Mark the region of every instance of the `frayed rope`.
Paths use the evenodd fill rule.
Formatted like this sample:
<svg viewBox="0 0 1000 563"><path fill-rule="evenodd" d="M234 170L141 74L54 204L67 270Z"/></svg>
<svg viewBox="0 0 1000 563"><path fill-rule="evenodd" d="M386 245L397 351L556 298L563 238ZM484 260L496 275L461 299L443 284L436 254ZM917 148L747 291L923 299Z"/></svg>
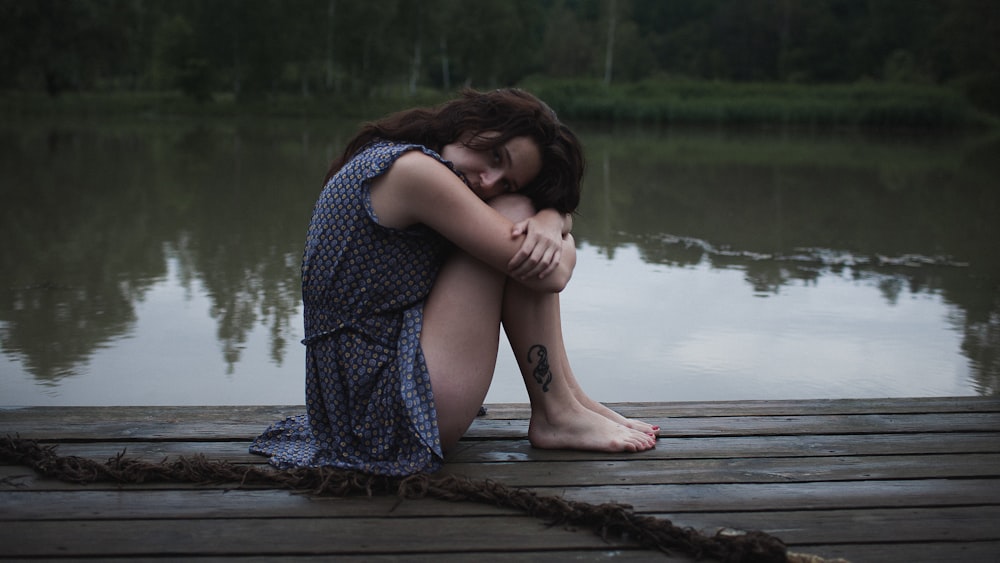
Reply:
<svg viewBox="0 0 1000 563"><path fill-rule="evenodd" d="M209 460L202 453L154 463L125 457L124 451L102 463L85 458L56 455L56 446L44 446L35 441L7 436L0 440L0 460L29 467L47 477L78 484L109 482L123 484L166 483L238 483L240 487L267 487L340 497L355 495L395 494L402 499L431 498L452 501L471 501L518 510L554 525L566 525L591 529L604 539L611 537L630 538L643 547L671 554L731 563L825 562L822 558L800 554L789 554L782 540L763 532L703 534L693 529L676 526L669 520L636 514L629 505L610 503L595 505L510 487L490 480L473 480L452 475L417 474L405 477L388 477L329 467L301 468L281 470Z"/></svg>

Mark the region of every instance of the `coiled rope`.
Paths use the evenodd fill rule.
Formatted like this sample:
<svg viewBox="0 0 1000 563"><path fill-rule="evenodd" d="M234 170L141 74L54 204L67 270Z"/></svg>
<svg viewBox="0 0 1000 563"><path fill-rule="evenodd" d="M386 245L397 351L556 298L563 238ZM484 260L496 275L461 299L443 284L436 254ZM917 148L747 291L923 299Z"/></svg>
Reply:
<svg viewBox="0 0 1000 563"><path fill-rule="evenodd" d="M301 468L282 470L211 460L200 454L152 463L127 457L122 452L102 463L87 458L57 455L55 446L40 444L36 441L7 436L0 440L0 460L29 467L47 477L78 484L109 482L121 484L168 483L238 483L238 487L261 487L292 490L317 495L337 496L393 494L403 499L431 498L452 501L471 501L514 509L546 521L551 525L566 525L590 529L605 539L612 537L629 538L645 548L658 550L668 554L733 563L821 563L828 560L809 555L788 553L782 540L762 532L704 534L691 528L676 526L670 520L637 514L628 505L612 503L594 504L567 500L559 496L545 495L487 480L475 480L447 474L417 474L405 477L388 477L329 467Z"/></svg>

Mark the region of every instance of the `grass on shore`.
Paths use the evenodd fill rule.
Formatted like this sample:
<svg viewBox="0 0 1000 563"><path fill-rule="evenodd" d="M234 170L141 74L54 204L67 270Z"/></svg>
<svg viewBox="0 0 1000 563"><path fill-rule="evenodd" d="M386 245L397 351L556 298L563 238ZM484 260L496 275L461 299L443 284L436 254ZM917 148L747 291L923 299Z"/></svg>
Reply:
<svg viewBox="0 0 1000 563"><path fill-rule="evenodd" d="M667 124L780 125L871 127L960 128L975 126L996 126L998 119L979 111L956 91L942 87L880 83L867 83L828 85L808 85L769 83L726 83L705 81L651 79L635 83L606 86L598 81L554 80L526 81L525 87L543 98L560 114L574 119L649 122Z"/></svg>
<svg viewBox="0 0 1000 563"><path fill-rule="evenodd" d="M771 125L942 129L947 128L996 127L999 119L978 110L957 92L943 87L877 83L841 85L807 85L764 83L743 84L688 80L650 79L634 83L605 85L600 80L529 78L520 85L549 103L564 120L576 122L638 122L671 125ZM51 98L39 93L0 93L0 113L8 116L95 117L126 116L170 117L175 116L217 117L291 117L369 119L407 107L436 104L449 98L453 94L434 90L421 90L415 95L385 89L375 95L365 97L279 94L238 100L230 94L217 94L211 101L197 102L177 92L95 92L73 93Z"/></svg>

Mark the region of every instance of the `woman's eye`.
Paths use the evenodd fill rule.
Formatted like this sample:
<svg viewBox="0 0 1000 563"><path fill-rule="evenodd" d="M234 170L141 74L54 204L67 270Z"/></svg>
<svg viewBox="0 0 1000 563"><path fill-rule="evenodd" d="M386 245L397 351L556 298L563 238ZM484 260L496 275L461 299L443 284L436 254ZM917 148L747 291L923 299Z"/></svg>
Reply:
<svg viewBox="0 0 1000 563"><path fill-rule="evenodd" d="M501 159L499 151L497 149L493 149L492 154L494 163L500 163Z"/></svg>

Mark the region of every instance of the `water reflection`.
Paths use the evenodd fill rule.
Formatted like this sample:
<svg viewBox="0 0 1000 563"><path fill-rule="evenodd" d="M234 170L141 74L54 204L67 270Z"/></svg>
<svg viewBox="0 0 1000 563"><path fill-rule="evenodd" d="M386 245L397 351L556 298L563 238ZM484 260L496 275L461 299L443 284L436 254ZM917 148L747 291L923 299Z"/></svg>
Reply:
<svg viewBox="0 0 1000 563"><path fill-rule="evenodd" d="M350 126L316 122L59 122L23 121L0 128L0 164L4 177L0 199L0 341L8 366L18 366L37 383L59 387L100 351L137 336L137 310L151 295L152 287L177 286L181 303L204 297L226 372L233 373L246 356L254 331L265 330L270 365L298 364L299 310L298 268L305 228L327 162L340 148ZM959 333L977 394L1000 394L1000 253L998 169L990 155L1000 152L998 140L964 137L941 139L872 138L858 135L746 133L691 131L583 131L591 164L576 234L579 243L612 260L618 252L636 250L644 263L672 268L740 271L751 299L779 297L790 288L836 277L867 281L891 308L906 294L934 296L955 307L949 328ZM185 331L186 316L162 316L162 326L141 329L164 335L163 348L179 355L186 352L167 336ZM0 383L24 376L6 367ZM32 400L3 397L0 404Z"/></svg>
<svg viewBox="0 0 1000 563"><path fill-rule="evenodd" d="M599 244L610 257L621 243L636 243L645 261L679 267L708 263L714 268L742 268L750 290L758 295L776 294L791 282L814 282L822 276L846 272L857 279L872 279L888 304L894 305L902 292L935 294L957 307L962 316L951 320L963 333L962 350L968 357L978 394L1000 394L1000 367L998 363L1000 311L1000 213L1000 164L988 155L1000 154L1000 141L996 137L940 139L821 134L787 136L757 133L688 131L623 135L587 135L592 160L599 162L599 180L592 179L581 211L589 219L580 221L579 238Z"/></svg>
<svg viewBox="0 0 1000 563"><path fill-rule="evenodd" d="M35 378L51 382L68 375L96 349L130 333L135 323L135 304L142 301L150 286L165 277L168 256L177 260L181 287L189 288L196 279L212 299L209 315L216 320L223 354L230 367L239 361L247 332L260 322L268 326L272 336L271 359L280 364L288 350L286 333L298 309L298 264L304 223L310 211L327 146L311 146L309 133L286 126L277 131L231 123L26 124L0 133L5 177L0 231L5 241L0 260L3 292L0 341L6 354L18 356Z"/></svg>

